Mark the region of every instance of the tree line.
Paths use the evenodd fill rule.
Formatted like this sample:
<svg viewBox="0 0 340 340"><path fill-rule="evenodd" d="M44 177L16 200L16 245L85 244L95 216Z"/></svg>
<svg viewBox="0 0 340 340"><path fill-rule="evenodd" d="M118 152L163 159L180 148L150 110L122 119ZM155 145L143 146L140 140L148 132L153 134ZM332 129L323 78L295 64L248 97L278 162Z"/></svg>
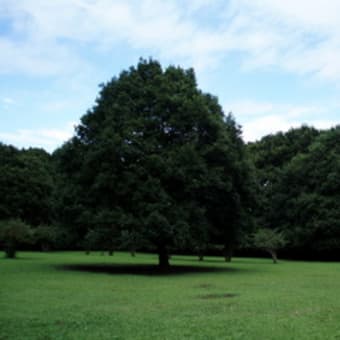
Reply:
<svg viewBox="0 0 340 340"><path fill-rule="evenodd" d="M258 142L244 144L241 128L231 114L225 115L216 97L201 91L197 86L194 70L171 66L164 70L156 60L144 60L102 85L94 106L84 115L75 130L74 136L51 154L36 148L19 150L12 146L0 144L0 244L9 256L14 256L16 248L25 243L43 250L54 249L83 249L88 252L97 249L105 250L112 254L115 249L128 249L133 254L139 249L157 252L161 267L169 266L169 254L179 251L197 254L201 260L208 251L219 250L228 261L236 249L261 248L269 252L275 261L278 247L289 255L336 256L340 246L339 204L340 186L340 126L323 132L307 126L264 137Z"/></svg>

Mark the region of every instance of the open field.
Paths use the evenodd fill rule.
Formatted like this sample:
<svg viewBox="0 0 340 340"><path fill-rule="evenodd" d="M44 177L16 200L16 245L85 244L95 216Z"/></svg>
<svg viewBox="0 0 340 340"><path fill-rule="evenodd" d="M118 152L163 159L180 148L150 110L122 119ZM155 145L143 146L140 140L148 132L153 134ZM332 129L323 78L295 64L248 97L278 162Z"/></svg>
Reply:
<svg viewBox="0 0 340 340"><path fill-rule="evenodd" d="M270 260L238 258L227 264L220 258L207 257L201 264L195 257L175 256L170 260L175 269L168 275L157 273L151 265L157 262L156 255L139 254L134 258L124 253L117 253L112 257L95 253L88 256L78 252L36 253L22 252L17 260L6 260L0 252L0 339L175 339L340 339L340 263L313 263L281 261L278 265L273 265Z"/></svg>

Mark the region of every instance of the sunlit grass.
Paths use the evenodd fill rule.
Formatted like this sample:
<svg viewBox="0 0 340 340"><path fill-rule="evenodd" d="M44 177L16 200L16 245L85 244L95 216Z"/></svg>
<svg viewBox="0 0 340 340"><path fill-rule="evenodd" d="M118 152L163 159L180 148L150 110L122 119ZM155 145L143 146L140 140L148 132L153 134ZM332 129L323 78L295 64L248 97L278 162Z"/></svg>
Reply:
<svg viewBox="0 0 340 340"><path fill-rule="evenodd" d="M95 252L88 256L79 252L38 253L21 252L17 260L4 259L0 252L0 339L291 339L340 339L340 263L314 263L281 261L278 265L273 265L271 260L238 258L227 264L220 258L207 257L204 262L199 262L196 257L182 256L172 256L171 263L174 269L168 274L160 273L151 266L157 263L157 256L139 253L135 258L126 253L117 253L112 257Z"/></svg>

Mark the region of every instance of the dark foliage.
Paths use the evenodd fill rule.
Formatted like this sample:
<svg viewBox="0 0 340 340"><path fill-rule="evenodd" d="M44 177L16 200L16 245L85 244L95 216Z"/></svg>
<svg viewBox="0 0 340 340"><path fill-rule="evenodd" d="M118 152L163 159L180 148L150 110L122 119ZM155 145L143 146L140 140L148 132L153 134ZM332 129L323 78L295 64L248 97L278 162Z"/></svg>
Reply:
<svg viewBox="0 0 340 340"><path fill-rule="evenodd" d="M61 204L66 222L76 227L80 235L86 235L87 231L94 230L114 247L117 239L127 233L151 245L158 253L161 264L168 265L168 247L181 248L199 244L204 245L211 238L219 238L229 248L235 243L244 217L248 214L251 202L250 177L240 130L232 116L225 117L215 97L201 92L197 87L194 72L171 66L163 70L158 62L141 60L137 66L123 72L102 87L94 108L83 116L75 137L55 153L64 181Z"/></svg>

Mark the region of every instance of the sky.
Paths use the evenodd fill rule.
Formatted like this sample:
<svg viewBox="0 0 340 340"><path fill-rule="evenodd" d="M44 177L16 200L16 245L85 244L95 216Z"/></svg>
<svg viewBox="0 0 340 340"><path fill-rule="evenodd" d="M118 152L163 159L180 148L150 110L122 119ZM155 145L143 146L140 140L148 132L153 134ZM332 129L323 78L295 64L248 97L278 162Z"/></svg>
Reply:
<svg viewBox="0 0 340 340"><path fill-rule="evenodd" d="M232 112L242 128L244 141L255 141L267 134L283 131L305 124L321 129L329 128L340 123L340 14L340 0L334 0L153 0L0 0L0 142L21 147L41 147L51 152L72 136L81 116L94 105L99 89L98 85L107 81L132 65L136 65L140 57L157 59L163 66L173 65L195 69L198 85L204 91L217 96L226 114Z"/></svg>

